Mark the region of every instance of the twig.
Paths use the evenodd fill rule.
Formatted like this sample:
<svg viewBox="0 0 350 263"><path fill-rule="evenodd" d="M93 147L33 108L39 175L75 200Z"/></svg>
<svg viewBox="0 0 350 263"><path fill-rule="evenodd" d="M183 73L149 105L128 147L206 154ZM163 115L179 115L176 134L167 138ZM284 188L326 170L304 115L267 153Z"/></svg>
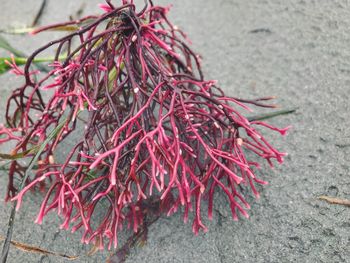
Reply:
<svg viewBox="0 0 350 263"><path fill-rule="evenodd" d="M70 15L70 20L75 20L80 18L83 13L84 10L86 6L86 3L84 3L86 2L82 3L78 10L72 15Z"/></svg>
<svg viewBox="0 0 350 263"><path fill-rule="evenodd" d="M296 112L299 108L297 107L295 108L284 110L278 111L270 113L258 115L252 116L247 119L250 121L264 120L268 119L282 115L285 115L290 114Z"/></svg>
<svg viewBox="0 0 350 263"><path fill-rule="evenodd" d="M33 21L31 26L34 27L38 24L38 22L42 15L44 10L47 3L47 0L42 0L41 6L40 7Z"/></svg>
<svg viewBox="0 0 350 263"><path fill-rule="evenodd" d="M8 254L10 247L13 231L13 227L15 219L16 213L16 206L17 202L14 202L11 209L11 214L9 219L8 228L4 245L3 246L1 257L1 263L6 263Z"/></svg>
<svg viewBox="0 0 350 263"><path fill-rule="evenodd" d="M70 260L75 260L79 258L79 256L71 256L64 254L46 250L38 247L23 243L15 241L12 241L9 243L18 249L26 252L35 253L39 254L56 256L64 258ZM6 238L0 235L0 240L4 240Z"/></svg>
<svg viewBox="0 0 350 263"><path fill-rule="evenodd" d="M319 196L318 198L319 200L323 200L331 204L335 204L339 205L348 206L350 207L350 200L345 199L341 199L333 197L325 196Z"/></svg>

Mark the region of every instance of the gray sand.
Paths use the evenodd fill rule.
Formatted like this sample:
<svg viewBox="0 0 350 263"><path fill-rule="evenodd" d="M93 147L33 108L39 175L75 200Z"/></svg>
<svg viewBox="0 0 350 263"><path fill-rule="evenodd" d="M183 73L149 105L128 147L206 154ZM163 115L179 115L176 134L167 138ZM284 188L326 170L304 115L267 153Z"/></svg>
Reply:
<svg viewBox="0 0 350 263"><path fill-rule="evenodd" d="M193 45L204 57L204 68L208 79L217 79L228 94L248 98L273 95L278 96L277 102L282 108L299 107L297 114L275 118L269 122L281 127L292 124L293 128L287 137L283 138L269 132L267 136L280 149L289 153L284 165L265 171L263 177L271 183L262 190L260 200L251 200L252 207L249 220L232 221L224 199L218 198L213 222L204 221L209 227L209 232L195 237L191 231L191 224L183 225L180 213L168 218L162 218L150 228L148 243L144 246L133 250L127 262L323 262L350 262L350 208L328 204L317 199L321 194L350 199L350 128L349 112L350 108L350 6L347 0L292 1L282 0L243 0L193 1L176 0L172 12L172 16L177 25L185 30L193 41ZM90 249L80 244L80 235L58 230L59 220L53 214L47 218L41 227L33 223L39 207L40 195L27 195L23 208L18 214L13 239L70 255L84 255ZM30 24L41 0L0 0L0 28ZM41 20L42 24L65 20L78 9L83 1L50 1L47 9ZM13 45L29 53L37 46L59 35L46 33L38 37L7 37ZM60 258L31 254L11 248L8 262L65 262ZM19 82L14 76L6 75L0 77L2 95L0 109L4 109L5 98ZM0 235L5 234L10 206L0 201ZM108 252L99 252L93 256L83 256L75 262L104 262ZM99 1L86 1L85 14L92 13ZM1 198L5 195L6 177L2 172L0 187ZM165 5L170 1L158 1Z"/></svg>

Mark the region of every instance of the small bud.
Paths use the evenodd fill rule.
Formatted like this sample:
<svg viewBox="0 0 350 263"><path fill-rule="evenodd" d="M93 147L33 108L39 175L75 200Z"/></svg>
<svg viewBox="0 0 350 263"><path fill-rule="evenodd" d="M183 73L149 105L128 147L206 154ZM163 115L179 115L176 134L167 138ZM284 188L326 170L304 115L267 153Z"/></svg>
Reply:
<svg viewBox="0 0 350 263"><path fill-rule="evenodd" d="M55 162L53 155L50 155L48 159L50 164L54 164Z"/></svg>

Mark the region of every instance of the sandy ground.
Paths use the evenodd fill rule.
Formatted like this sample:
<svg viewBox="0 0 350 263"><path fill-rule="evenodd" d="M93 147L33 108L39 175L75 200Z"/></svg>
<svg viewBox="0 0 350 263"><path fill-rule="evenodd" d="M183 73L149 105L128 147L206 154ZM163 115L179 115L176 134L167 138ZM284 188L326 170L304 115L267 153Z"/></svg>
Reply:
<svg viewBox="0 0 350 263"><path fill-rule="evenodd" d="M184 225L179 214L169 218L163 218L151 227L147 244L143 247L132 250L127 262L286 262L350 262L350 208L328 204L317 199L321 194L350 199L350 128L349 114L350 110L350 6L347 0L294 1L290 0L241 0L193 1L176 0L172 12L173 20L190 35L194 48L204 56L204 68L208 79L217 79L228 94L249 98L271 95L278 96L277 102L283 108L300 107L296 114L275 118L270 122L281 127L293 124L293 129L287 137L282 138L270 133L266 134L279 148L289 153L284 165L265 172L263 177L271 183L262 190L260 200L253 200L249 220L232 221L224 201L219 198L213 222L206 222L210 232L196 236L192 234L190 224ZM23 208L18 214L13 239L70 255L83 255L77 262L104 262L109 252L100 252L93 256L83 256L90 249L79 243L80 236L58 230L59 220L52 214L41 227L33 223L39 206L40 196L33 195L26 198ZM30 25L41 0L0 0L0 28ZM40 22L44 24L64 20L76 12L84 1L51 0ZM45 34L38 37L7 37L14 46L28 53L59 34ZM59 258L25 253L12 247L8 262L65 262ZM0 76L0 110L4 109L5 98L20 81L11 75ZM0 235L5 234L10 206L0 201ZM98 1L85 1L84 14L94 13ZM3 173L0 182L0 195L4 197L7 177ZM153 0L166 5L170 2Z"/></svg>

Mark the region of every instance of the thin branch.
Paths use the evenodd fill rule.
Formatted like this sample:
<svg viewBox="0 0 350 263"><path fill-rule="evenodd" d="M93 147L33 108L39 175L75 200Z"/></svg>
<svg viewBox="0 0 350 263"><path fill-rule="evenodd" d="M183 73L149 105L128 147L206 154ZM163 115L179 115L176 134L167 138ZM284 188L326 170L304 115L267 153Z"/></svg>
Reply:
<svg viewBox="0 0 350 263"><path fill-rule="evenodd" d="M41 17L46 6L47 2L47 0L42 0L41 6L40 7L35 17L34 18L32 23L31 26L34 27L38 24L39 20Z"/></svg>
<svg viewBox="0 0 350 263"><path fill-rule="evenodd" d="M43 249L39 247L34 246L16 241L11 241L10 243L16 248L23 251L31 253L35 253L38 254L55 256L64 258L70 260L75 260L79 258L79 256L71 256L61 253L51 251ZM4 237L0 235L0 240L5 240L5 237Z"/></svg>
<svg viewBox="0 0 350 263"><path fill-rule="evenodd" d="M264 120L273 118L278 116L290 114L295 113L299 108L297 107L295 108L289 109L278 111L277 111L270 113L258 115L252 116L248 118L246 118L250 121Z"/></svg>
<svg viewBox="0 0 350 263"><path fill-rule="evenodd" d="M341 199L333 197L325 196L319 196L318 199L321 200L325 201L331 204L334 204L346 206L350 207L350 200L345 199Z"/></svg>

